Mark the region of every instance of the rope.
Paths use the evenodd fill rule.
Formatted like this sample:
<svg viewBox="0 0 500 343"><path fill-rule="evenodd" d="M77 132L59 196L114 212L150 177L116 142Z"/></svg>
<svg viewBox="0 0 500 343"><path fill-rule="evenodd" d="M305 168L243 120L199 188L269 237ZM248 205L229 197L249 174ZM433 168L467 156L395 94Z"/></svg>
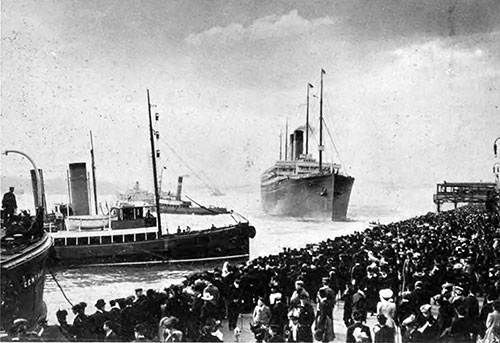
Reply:
<svg viewBox="0 0 500 343"><path fill-rule="evenodd" d="M66 300L70 305L72 308L73 306L73 304L72 303L66 295L62 287L61 286L53 273L49 267L48 270L56 284L60 290Z"/></svg>
<svg viewBox="0 0 500 343"><path fill-rule="evenodd" d="M337 155L338 160L340 161L342 168L344 164L342 160L335 144L333 138L329 129L327 125L326 121L324 121L324 124L328 134L331 142Z"/></svg>
<svg viewBox="0 0 500 343"><path fill-rule="evenodd" d="M176 152L174 148L163 139L161 139L161 142L165 144L180 161L192 172L192 174L196 176L208 189L214 193L220 193L220 190L216 189L212 187L200 177L188 163Z"/></svg>

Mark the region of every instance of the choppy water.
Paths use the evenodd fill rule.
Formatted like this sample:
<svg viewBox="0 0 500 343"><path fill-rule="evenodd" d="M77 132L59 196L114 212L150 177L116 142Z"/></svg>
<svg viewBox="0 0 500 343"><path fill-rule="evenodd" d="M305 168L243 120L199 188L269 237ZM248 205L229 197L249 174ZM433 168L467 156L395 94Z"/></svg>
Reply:
<svg viewBox="0 0 500 343"><path fill-rule="evenodd" d="M319 242L325 239L362 230L367 227L370 221L378 221L386 223L434 210L432 202L432 189L412 189L396 191L356 188L356 184L352 195L348 221L336 222L321 220L268 216L263 213L260 206L260 194L258 188L243 188L227 191L226 195L219 197L211 197L205 194L187 194L203 204L221 205L233 209L247 218L257 228L257 235L251 242L251 258L279 252L285 247L301 247L309 243ZM184 277L199 268L164 266L159 265L151 267L101 267L60 270L55 270L56 278L73 304L84 300L89 306L89 312L93 312L95 302L100 298L108 300L132 295L137 287L150 288L159 290L173 283L179 283ZM177 226L197 228L206 228L212 224L219 225L233 222L229 215L211 216L190 216L180 215L170 216L162 215L163 222L167 224L170 230L176 230ZM56 323L55 312L59 309L66 309L71 314L70 307L49 273L46 280L45 298L48 308L48 318L51 323ZM52 197L52 202L62 201L65 197ZM51 203L50 197L46 200Z"/></svg>

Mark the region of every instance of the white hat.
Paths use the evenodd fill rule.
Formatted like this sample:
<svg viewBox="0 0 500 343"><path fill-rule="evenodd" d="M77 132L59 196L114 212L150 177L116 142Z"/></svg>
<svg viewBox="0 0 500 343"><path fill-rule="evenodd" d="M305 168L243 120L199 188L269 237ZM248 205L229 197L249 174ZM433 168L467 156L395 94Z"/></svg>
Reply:
<svg viewBox="0 0 500 343"><path fill-rule="evenodd" d="M202 297L201 299L203 300L210 301L214 300L214 296L211 294L207 292L205 292Z"/></svg>
<svg viewBox="0 0 500 343"><path fill-rule="evenodd" d="M379 291L379 293L380 297L384 299L389 299L393 297L393 291L390 289L383 289Z"/></svg>

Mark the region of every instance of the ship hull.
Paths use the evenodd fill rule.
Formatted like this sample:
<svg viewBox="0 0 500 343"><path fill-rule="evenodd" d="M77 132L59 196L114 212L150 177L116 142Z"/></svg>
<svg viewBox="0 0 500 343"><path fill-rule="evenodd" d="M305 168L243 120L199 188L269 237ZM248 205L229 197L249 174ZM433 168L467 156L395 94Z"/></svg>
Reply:
<svg viewBox="0 0 500 343"><path fill-rule="evenodd" d="M255 237L255 228L245 223L241 223L233 226L193 232L167 235L154 239L148 239L141 241L133 241L117 243L80 245L67 245L60 239L55 240L56 264L71 267L95 265L106 265L121 264L125 265L167 263L190 263L229 259L235 259L248 260L249 256L250 238Z"/></svg>
<svg viewBox="0 0 500 343"><path fill-rule="evenodd" d="M52 240L48 234L44 234L38 242L31 244L26 248L10 256L2 256L1 271L1 279L2 301L1 323L2 329L8 331L14 319L20 318L27 319L29 328L35 326L38 322L46 317L47 312L43 297L45 278L45 270L46 264L52 244Z"/></svg>
<svg viewBox="0 0 500 343"><path fill-rule="evenodd" d="M263 210L268 214L298 217L321 217L342 220L346 219L353 182L354 178L340 174L325 173L296 177L280 176L263 180L261 184L261 194Z"/></svg>

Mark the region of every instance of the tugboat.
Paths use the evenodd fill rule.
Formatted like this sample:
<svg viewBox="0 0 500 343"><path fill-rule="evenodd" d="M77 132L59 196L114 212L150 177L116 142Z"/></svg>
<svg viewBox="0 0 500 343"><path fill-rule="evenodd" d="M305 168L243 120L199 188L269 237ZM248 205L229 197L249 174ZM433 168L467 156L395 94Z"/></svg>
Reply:
<svg viewBox="0 0 500 343"><path fill-rule="evenodd" d="M208 215L213 215L226 214L230 213L227 208L223 207L209 206L204 206L190 199L192 201L183 200L181 195L183 182L183 176L179 176L178 179L177 193L173 195L173 192L160 192L160 212L169 214ZM119 195L119 199L122 201L137 203L144 203L153 205L155 201L154 194L140 189L138 181L133 188L124 193Z"/></svg>
<svg viewBox="0 0 500 343"><path fill-rule="evenodd" d="M153 168L153 175L155 191L155 206L156 218L152 213L154 208L150 205L122 204L112 208L106 220L94 221L95 226L90 227L90 219L83 225L50 228L54 241L56 260L59 265L74 267L83 266L155 264L160 263L201 263L228 259L242 261L248 260L250 240L255 236L255 229L242 216L238 219L231 214L236 223L221 227L213 227L203 230L187 230L171 233L161 225L161 207L156 169L156 153L154 137L151 114L151 106L148 92L149 126ZM88 215L88 206L87 185L82 183L80 188L70 192L79 196L79 204L74 200L72 206L76 215ZM78 164L78 174L85 178L86 174L85 165ZM74 181L82 178L71 177L70 181ZM83 214L80 204L87 212ZM75 169L71 174L76 175Z"/></svg>
<svg viewBox="0 0 500 343"><path fill-rule="evenodd" d="M24 320L29 329L35 327L39 321L45 319L47 312L46 306L43 300L46 264L52 244L51 238L44 230L44 211L42 193L43 186L36 167L33 163L35 172L37 186L36 213L33 218L26 212L4 219L3 212L1 226L2 230L0 263L1 271L1 295L0 332L9 332L14 320ZM18 153L32 161L26 154L17 151L9 150L4 153Z"/></svg>
<svg viewBox="0 0 500 343"><path fill-rule="evenodd" d="M285 160L278 160L274 166L266 170L261 177L261 194L263 210L268 214L298 217L326 217L338 220L346 219L352 187L354 178L341 172L341 165L333 163L323 163L322 156L324 148L322 140L323 130L323 77L325 73L322 68L321 75L320 108L319 137L319 162L312 158L308 151L309 121L309 90L313 86L308 83L307 92L307 104L306 125L300 127L293 131L289 138L290 150L290 159L285 146Z"/></svg>

